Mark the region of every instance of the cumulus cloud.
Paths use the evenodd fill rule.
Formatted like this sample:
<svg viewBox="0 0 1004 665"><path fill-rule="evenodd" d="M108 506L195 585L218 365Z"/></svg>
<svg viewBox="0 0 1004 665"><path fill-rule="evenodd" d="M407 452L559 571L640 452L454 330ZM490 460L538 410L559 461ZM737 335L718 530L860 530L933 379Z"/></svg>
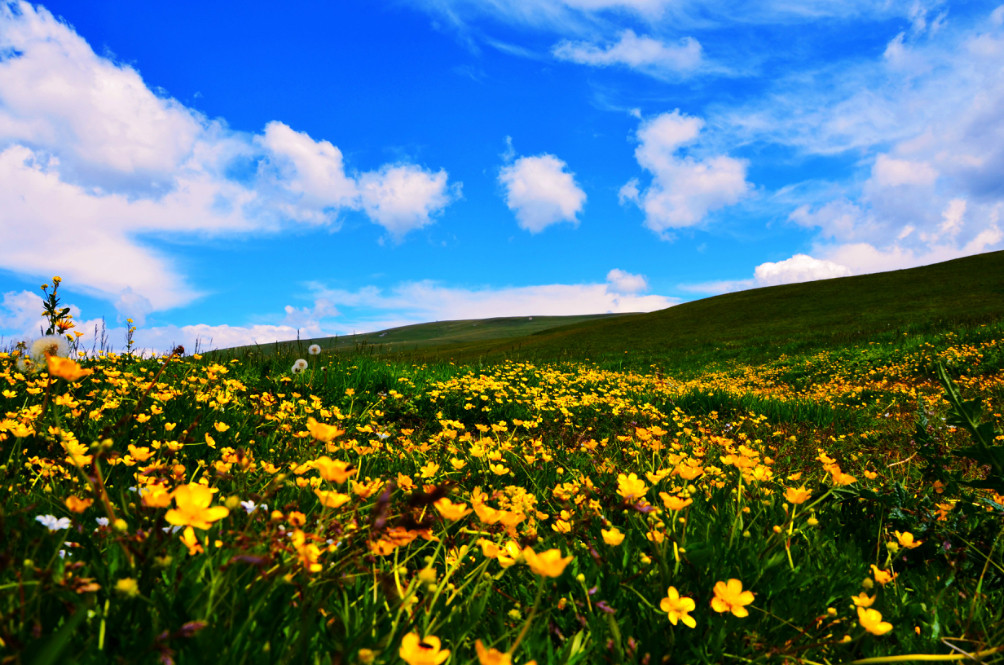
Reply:
<svg viewBox="0 0 1004 665"><path fill-rule="evenodd" d="M8 334L26 337L36 334L40 328L44 330L45 322L41 314L44 303L41 297L34 293L27 291L16 292L12 291L3 293L0 302L0 331L8 331Z"/></svg>
<svg viewBox="0 0 1004 665"><path fill-rule="evenodd" d="M553 47L552 54L559 59L594 66L606 66L621 65L660 78L675 78L695 71L702 64L702 49L700 43L692 37L683 38L673 45L651 37L639 36L631 29L620 32L616 42L601 46L587 42L564 40Z"/></svg>
<svg viewBox="0 0 1004 665"><path fill-rule="evenodd" d="M757 266L754 272L754 285L759 286L771 286L848 276L853 273L849 268L832 261L820 260L804 254L797 254L790 258L777 262L766 262Z"/></svg>
<svg viewBox="0 0 1004 665"><path fill-rule="evenodd" d="M643 292L648 289L648 282L644 275L636 274L632 274L619 269L611 269L607 275L607 281L612 291L616 293L629 294Z"/></svg>
<svg viewBox="0 0 1004 665"><path fill-rule="evenodd" d="M520 227L533 233L537 233L554 224L565 221L574 225L578 223L577 215L581 212L586 200L586 194L575 182L574 174L566 170L566 163L553 155L544 154L539 156L521 157L501 169L498 179L504 188L507 206L515 213Z"/></svg>
<svg viewBox="0 0 1004 665"><path fill-rule="evenodd" d="M635 179L623 187L620 192L622 202L633 201L645 212L645 226L665 237L668 230L693 226L701 223L710 212L738 202L751 188L746 179L746 162L724 155L713 155L701 158L680 154L683 147L696 141L704 124L700 118L685 115L676 110L643 122L637 133L638 145L634 153L640 166L651 174L651 183L643 190Z"/></svg>
<svg viewBox="0 0 1004 665"><path fill-rule="evenodd" d="M0 181L0 228L5 240L0 251L0 268L40 277L58 272L79 287L114 302L128 316L180 306L202 295L178 268L163 240L180 235L207 235L276 232L293 223L336 226L343 212L359 210L397 239L427 224L459 195L459 184L450 185L446 170L432 171L411 163L389 164L367 173L347 171L341 151L328 140L318 140L277 121L268 123L260 134L239 133L149 88L134 68L97 54L74 30L44 9L21 3L0 5ZM142 239L155 232L161 240L156 251Z"/></svg>
<svg viewBox="0 0 1004 665"><path fill-rule="evenodd" d="M733 280L720 280L694 284L684 284L679 287L686 291L705 294L718 294L757 288L851 276L855 272L846 266L834 261L818 259L805 254L796 254L790 258L780 261L763 263L755 267L753 278Z"/></svg>
<svg viewBox="0 0 1004 665"><path fill-rule="evenodd" d="M384 167L378 171L361 174L358 183L362 208L371 219L382 226L394 237L399 239L410 231L431 223L433 215L444 209L449 203L460 195L460 184L451 187L447 184L448 176L444 169L434 173L413 165L404 164Z"/></svg>

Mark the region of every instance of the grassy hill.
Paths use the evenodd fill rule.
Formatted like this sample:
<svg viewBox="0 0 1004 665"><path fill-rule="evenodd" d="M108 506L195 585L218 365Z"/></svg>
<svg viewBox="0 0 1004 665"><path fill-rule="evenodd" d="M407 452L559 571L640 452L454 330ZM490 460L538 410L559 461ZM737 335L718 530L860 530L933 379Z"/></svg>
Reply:
<svg viewBox="0 0 1004 665"><path fill-rule="evenodd" d="M342 336L305 339L294 342L280 342L269 345L236 347L227 351L241 353L255 349L265 354L285 353L292 348L302 347L301 351L315 343L320 345L325 352L365 351L386 353L399 352L411 352L446 346L452 347L460 344L493 342L524 337L562 326L593 322L619 315L597 314L572 316L538 316L504 317L434 322L410 325L368 333Z"/></svg>
<svg viewBox="0 0 1004 665"><path fill-rule="evenodd" d="M363 335L302 341L301 346L317 341L327 350L364 350L412 361L493 362L508 358L542 361L590 359L597 362L639 365L656 362L672 367L690 367L731 360L758 362L769 357L876 339L1004 320L1004 252L994 252L912 269L755 289L697 300L652 313L613 316L508 318L423 324Z"/></svg>

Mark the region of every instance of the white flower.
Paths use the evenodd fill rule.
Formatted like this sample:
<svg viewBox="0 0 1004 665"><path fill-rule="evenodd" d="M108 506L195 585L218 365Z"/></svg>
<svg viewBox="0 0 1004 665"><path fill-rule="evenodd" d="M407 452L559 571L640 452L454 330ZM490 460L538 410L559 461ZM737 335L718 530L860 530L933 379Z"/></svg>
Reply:
<svg viewBox="0 0 1004 665"><path fill-rule="evenodd" d="M51 532L57 531L69 528L71 524L70 519L66 517L58 518L50 514L51 515L40 515L36 517L36 521L40 522L44 526Z"/></svg>
<svg viewBox="0 0 1004 665"><path fill-rule="evenodd" d="M296 374L300 373L306 369L308 365L307 361L304 359L297 359L294 363L292 367L292 373Z"/></svg>
<svg viewBox="0 0 1004 665"><path fill-rule="evenodd" d="M245 510L247 514L251 514L255 510L259 508L265 511L269 508L264 504L260 504L256 505L254 501L250 500L240 501L240 504Z"/></svg>
<svg viewBox="0 0 1004 665"><path fill-rule="evenodd" d="M99 526L108 526L109 524L109 518L105 517L97 517L95 519Z"/></svg>
<svg viewBox="0 0 1004 665"><path fill-rule="evenodd" d="M308 355L319 355L321 352L321 346L317 344L313 344L308 347Z"/></svg>

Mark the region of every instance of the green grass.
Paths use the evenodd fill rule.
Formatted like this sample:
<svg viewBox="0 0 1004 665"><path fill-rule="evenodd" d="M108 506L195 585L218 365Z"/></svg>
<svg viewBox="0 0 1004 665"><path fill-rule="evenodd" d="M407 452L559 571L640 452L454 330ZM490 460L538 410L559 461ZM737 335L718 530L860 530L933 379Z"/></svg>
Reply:
<svg viewBox="0 0 1004 665"><path fill-rule="evenodd" d="M313 356L294 344L183 358L91 357L81 363L94 373L74 383L18 369L18 358L0 353L0 628L0 662L352 663L393 665L420 662L405 647L414 636L436 636L451 653L447 665L478 662L476 641L510 654L517 665L616 663L882 663L953 660L963 651L985 662L1002 662L1004 646L1004 497L970 484L1004 484L993 465L1004 440L1004 330L997 293L1000 254L925 269L721 296L656 313L595 320L526 334L525 321L499 321L494 333L519 336L456 343L456 335L484 335L486 326L418 327L400 334L433 345L403 353L375 344ZM509 528L475 511L453 520L433 502L441 495L473 508L481 489L489 506L523 519ZM715 588L733 578L753 593L748 616L718 611ZM507 554L528 548L569 557L567 568L551 577ZM694 626L672 623L663 606L671 588L693 602ZM891 630L874 635L851 600L864 592ZM212 510L181 502L199 481L213 489ZM351 479L325 476L323 455L351 465ZM951 408L935 369L944 366L958 388ZM908 293L917 291L909 307L876 287ZM344 494L333 507L315 489ZM301 374L290 370L301 355L310 361ZM940 274L946 286L916 285ZM192 541L170 526L192 525ZM344 430L336 437L313 420ZM92 502L75 510L70 496Z"/></svg>

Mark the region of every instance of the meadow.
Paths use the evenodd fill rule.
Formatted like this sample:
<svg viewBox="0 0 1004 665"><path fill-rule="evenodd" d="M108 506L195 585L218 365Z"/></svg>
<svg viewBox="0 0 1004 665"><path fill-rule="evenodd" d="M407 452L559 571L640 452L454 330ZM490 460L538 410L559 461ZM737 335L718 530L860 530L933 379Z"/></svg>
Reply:
<svg viewBox="0 0 1004 665"><path fill-rule="evenodd" d="M872 663L1004 660L1004 319L881 328L821 345L751 355L719 353L713 363L687 352L672 362L653 354L596 359L501 359L467 364L291 345L262 352L143 356L127 352L74 354L74 329L53 288L45 293L50 329L42 342L0 354L0 662L322 663Z"/></svg>

